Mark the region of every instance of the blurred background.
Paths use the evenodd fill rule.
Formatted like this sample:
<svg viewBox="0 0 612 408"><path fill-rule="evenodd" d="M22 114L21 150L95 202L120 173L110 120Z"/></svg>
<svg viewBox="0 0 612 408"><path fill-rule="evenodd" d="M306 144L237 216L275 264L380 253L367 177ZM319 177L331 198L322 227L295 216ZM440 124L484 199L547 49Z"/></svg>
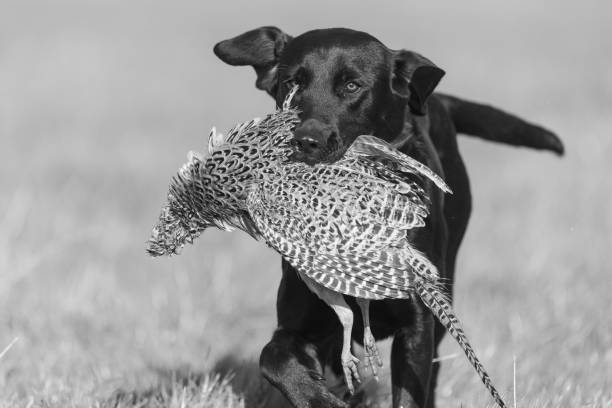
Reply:
<svg viewBox="0 0 612 408"><path fill-rule="evenodd" d="M551 154L493 144L461 136L460 146L472 180L474 212L458 261L455 304L477 351L506 396L513 395L514 373L519 407L612 407L612 326L608 312L612 286L609 254L612 247L612 139L610 134L612 105L612 3L605 1L464 1L460 2L244 1L20 1L0 0L0 407L28 406L67 407L146 404L137 400L162 389L168 406L176 403L180 377L203 379L227 353L251 370L275 326L275 297L280 275L279 256L241 233L208 232L178 258L149 259L143 247L163 201L168 183L191 149L203 149L211 125L222 129L272 110L273 100L254 88L255 75L251 68L229 67L216 59L211 49L216 42L262 25L276 25L293 36L314 28L342 26L367 31L390 47L417 50L448 72L438 89L468 99L490 103L557 132L566 145L566 156L560 159ZM486 406L489 397L455 344L448 337L442 345L443 364L438 390L439 406ZM218 392L229 401L248 392L236 385ZM206 406L201 393L193 392L183 406ZM388 371L377 391L382 402L388 397Z"/></svg>

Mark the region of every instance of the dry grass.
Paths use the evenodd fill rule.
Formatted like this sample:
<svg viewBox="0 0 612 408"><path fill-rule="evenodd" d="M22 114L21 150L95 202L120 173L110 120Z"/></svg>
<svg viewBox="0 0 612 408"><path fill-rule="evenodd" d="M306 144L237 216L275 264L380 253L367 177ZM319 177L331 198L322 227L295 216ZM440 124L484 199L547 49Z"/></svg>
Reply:
<svg viewBox="0 0 612 408"><path fill-rule="evenodd" d="M441 90L499 105L557 130L567 144L568 155L561 161L549 155L462 138L461 145L471 175L474 197L474 215L459 260L455 305L478 352L507 397L513 395L513 355L516 359L517 407L612 407L612 337L609 315L612 216L610 116L612 80L608 62L612 28L605 20L611 9L608 3L594 1L574 6L569 2L495 4L476 0L461 5L407 4L400 6L329 4L322 15L315 3L296 18L294 4L244 3L238 18L230 1L214 7L202 3L46 2L29 3L5 1L0 4L0 278L0 407L166 406L181 407L243 406L279 406L278 394L268 394L253 362L274 328L274 303L279 273L278 256L243 235L211 232L177 259L150 260L142 248L162 202L168 178L182 162L186 151L201 146L211 124L221 128L268 111L271 101L251 87L255 77L250 69L229 68L216 61L210 50L214 42L258 25L274 23L293 33L320 26L352 26L372 32L393 47L410 47L425 53L448 71ZM487 406L489 399L463 357L444 360L438 391L440 406ZM374 391L384 402L388 397L388 380ZM443 356L458 352L450 340L443 342ZM238 371L230 381L224 374Z"/></svg>

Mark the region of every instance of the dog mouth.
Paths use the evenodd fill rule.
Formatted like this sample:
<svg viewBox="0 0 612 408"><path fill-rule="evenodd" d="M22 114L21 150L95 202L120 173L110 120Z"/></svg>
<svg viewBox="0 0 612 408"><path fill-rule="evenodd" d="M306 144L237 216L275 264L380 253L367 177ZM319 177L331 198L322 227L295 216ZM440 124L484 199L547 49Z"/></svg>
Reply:
<svg viewBox="0 0 612 408"><path fill-rule="evenodd" d="M342 138L335 134L327 140L324 146L319 145L311 139L307 138L296 139L295 137L290 140L291 152L289 156L291 160L296 161L303 162L309 165L313 165L321 163L329 164L338 161L344 154L350 145L351 144L345 144Z"/></svg>

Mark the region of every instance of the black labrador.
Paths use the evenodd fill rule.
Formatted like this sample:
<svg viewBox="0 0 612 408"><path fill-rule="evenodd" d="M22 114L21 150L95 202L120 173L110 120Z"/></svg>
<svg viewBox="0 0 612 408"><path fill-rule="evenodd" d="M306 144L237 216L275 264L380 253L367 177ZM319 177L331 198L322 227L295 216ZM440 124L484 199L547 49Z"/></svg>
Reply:
<svg viewBox="0 0 612 408"><path fill-rule="evenodd" d="M309 163L335 160L358 135L371 134L383 139L426 164L444 177L455 194L444 197L433 191L431 213L427 225L418 236L418 246L437 266L451 293L457 251L466 229L471 210L471 197L468 176L457 146L457 132L509 144L549 150L563 155L563 144L553 133L497 109L433 92L445 72L423 56L407 50L391 50L367 33L337 28L310 31L294 38L275 27L262 27L216 44L214 51L219 58L230 65L251 65L257 73L256 86L270 94L279 106L294 84L300 87L293 103L301 110L302 123L295 131L299 143L298 158ZM288 398L295 407L347 407L346 396L337 396L326 387L322 369L328 365L338 374L342 373L338 358L341 338L341 327L333 311L308 289L291 266L284 261L277 301L278 328L261 353L260 364L263 375ZM432 363L445 330L419 301L372 301L371 308L372 331L377 340L393 336L391 359L393 407L433 407L439 362ZM353 331L355 341L361 342L362 322L356 317ZM347 299L357 317L361 315L353 299Z"/></svg>

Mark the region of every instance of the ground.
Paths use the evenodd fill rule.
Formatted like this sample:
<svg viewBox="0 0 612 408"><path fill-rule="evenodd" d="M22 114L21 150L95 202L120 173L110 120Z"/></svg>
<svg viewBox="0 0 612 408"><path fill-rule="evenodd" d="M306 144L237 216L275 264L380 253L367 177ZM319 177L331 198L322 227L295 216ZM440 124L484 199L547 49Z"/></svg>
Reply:
<svg viewBox="0 0 612 408"><path fill-rule="evenodd" d="M315 27L346 26L369 31L393 48L411 48L424 54L448 71L440 90L499 106L555 130L566 143L567 154L562 160L550 154L508 147L462 137L460 144L472 179L474 214L458 262L455 307L485 365L509 402L515 391L519 407L612 407L612 333L608 311L611 268L606 261L612 248L612 147L610 111L612 93L610 4L606 1L493 3L482 0L428 4L404 2L398 5L309 2L308 6L267 1L223 4L101 1L22 2L3 0L0 4L0 352L0 407L225 407L278 406L280 400L260 378L255 361L275 326L274 303L280 273L278 256L243 234L212 231L173 259L148 259L143 246L160 208L168 182L190 149L201 149L212 124L221 129L271 110L271 100L255 89L252 69L225 66L211 54L214 43L260 25L275 24L293 34ZM448 338L442 345L444 359L437 395L441 406L485 407L491 400L455 344ZM368 405L389 400L387 370Z"/></svg>

